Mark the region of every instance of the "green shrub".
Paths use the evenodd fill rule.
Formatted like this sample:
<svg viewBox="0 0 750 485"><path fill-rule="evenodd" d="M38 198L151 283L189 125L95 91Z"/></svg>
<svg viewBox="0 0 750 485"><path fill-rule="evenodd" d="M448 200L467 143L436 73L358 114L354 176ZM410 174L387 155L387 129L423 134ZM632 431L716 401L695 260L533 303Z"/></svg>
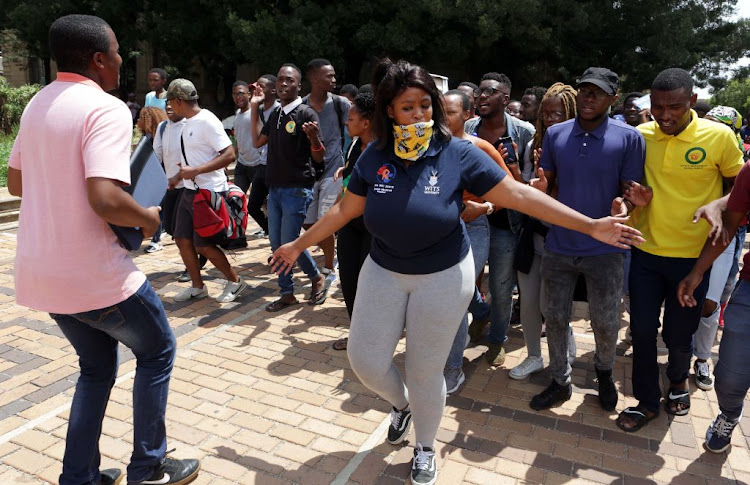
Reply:
<svg viewBox="0 0 750 485"><path fill-rule="evenodd" d="M10 134L19 123L21 116L26 105L31 99L41 88L39 84L26 85L15 87L11 86L4 77L0 77L0 133Z"/></svg>
<svg viewBox="0 0 750 485"><path fill-rule="evenodd" d="M14 126L10 134L6 134L0 133L0 187L3 187L7 186L7 179L8 161L13 144L18 130L18 126Z"/></svg>

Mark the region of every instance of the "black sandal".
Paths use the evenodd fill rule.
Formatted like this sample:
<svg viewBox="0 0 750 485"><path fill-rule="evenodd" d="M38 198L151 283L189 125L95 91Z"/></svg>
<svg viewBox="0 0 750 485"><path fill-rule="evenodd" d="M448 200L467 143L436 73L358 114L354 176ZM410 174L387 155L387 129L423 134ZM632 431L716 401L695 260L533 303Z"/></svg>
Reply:
<svg viewBox="0 0 750 485"><path fill-rule="evenodd" d="M348 340L348 338L341 338L333 343L332 346L333 349L338 351L347 350Z"/></svg>
<svg viewBox="0 0 750 485"><path fill-rule="evenodd" d="M296 305L300 302L296 300L293 302L286 302L281 299L275 301L268 304L265 308L266 311L271 312L278 312L290 306Z"/></svg>
<svg viewBox="0 0 750 485"><path fill-rule="evenodd" d="M321 273L322 286L316 291L312 291L308 299L308 304L312 306L317 305L324 303L327 298L328 289L325 278Z"/></svg>
<svg viewBox="0 0 750 485"><path fill-rule="evenodd" d="M683 416L688 414L690 407L690 396L689 389L679 390L676 394L674 389L670 389L669 393L665 402L665 409L668 414L679 416Z"/></svg>
<svg viewBox="0 0 750 485"><path fill-rule="evenodd" d="M654 413L650 418L643 409L637 406L635 407L630 407L626 408L621 412L616 420L616 423L619 428L626 432L635 432L639 430L649 422L657 418L659 414L659 412ZM632 427L628 427L624 426L621 420L624 417L631 419L636 424Z"/></svg>

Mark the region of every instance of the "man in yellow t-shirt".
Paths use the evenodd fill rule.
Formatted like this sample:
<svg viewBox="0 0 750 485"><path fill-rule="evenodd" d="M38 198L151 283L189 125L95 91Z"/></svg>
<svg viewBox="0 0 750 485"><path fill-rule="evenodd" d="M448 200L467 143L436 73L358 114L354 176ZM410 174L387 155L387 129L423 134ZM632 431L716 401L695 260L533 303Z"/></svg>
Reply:
<svg viewBox="0 0 750 485"><path fill-rule="evenodd" d="M629 282L633 352L633 391L639 405L624 409L617 419L618 426L626 431L636 431L658 415L661 396L656 342L662 303L665 307L662 337L669 351L667 375L671 383L664 409L670 414L685 415L689 412L690 400L687 382L692 351L692 337L698 326L701 316L702 301L707 291L708 277L694 292L698 305L684 309L677 300L677 285L690 271L699 255L711 228L705 221L692 222L696 209L722 196L724 183L730 187L743 164L742 154L730 129L717 123L702 119L691 109L697 99L689 72L678 68L669 68L657 75L651 87L651 112L655 121L638 126L646 141L646 158L643 185L632 183L625 197L636 207L631 218L646 240L638 249L633 248Z"/></svg>

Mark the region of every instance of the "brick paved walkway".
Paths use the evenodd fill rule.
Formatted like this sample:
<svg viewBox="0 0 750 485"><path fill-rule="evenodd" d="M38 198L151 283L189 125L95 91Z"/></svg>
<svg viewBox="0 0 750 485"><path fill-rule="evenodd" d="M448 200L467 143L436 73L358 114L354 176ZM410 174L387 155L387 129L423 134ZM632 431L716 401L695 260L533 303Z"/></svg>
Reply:
<svg viewBox="0 0 750 485"><path fill-rule="evenodd" d="M267 314L261 308L275 297L276 287L264 263L269 253L268 239L254 241L231 259L254 288L236 303L220 305L210 298L191 303L174 303L171 297L184 285L174 282L182 267L176 248L168 237L165 251L136 257L137 262L162 297L179 346L167 411L169 447L176 447L175 457L201 457L203 471L195 484L261 483L342 484L400 484L407 478L412 451L410 446L394 447L383 442L389 406L361 385L350 370L345 352L332 351L330 344L347 333L348 319L339 291L320 308L300 305L279 314ZM702 448L704 430L717 411L716 394L693 389L691 416L668 419L665 413L638 434L624 434L614 425L615 414L602 411L596 398L593 363L593 336L584 319L574 321L578 349L572 400L553 410L535 414L528 406L530 397L544 388L550 378L543 372L530 381L510 381L507 370L526 356L520 329L511 329L506 366L493 371L480 358L484 345L467 349L467 383L456 396L450 397L438 436L440 484L569 483L679 483L750 482L749 423L747 417L734 435L731 452L713 456ZM0 484L55 482L60 472L69 407L77 375L76 356L48 315L15 306L12 271L16 242L13 233L1 233L0 242ZM129 352L122 351L120 373L108 407L101 440L104 467L117 466L124 469L131 451L134 360ZM621 341L614 373L619 390L631 396L630 346ZM211 295L219 294L223 282L212 268L207 281ZM634 404L633 398L621 398L618 409ZM403 361L403 340L396 360Z"/></svg>

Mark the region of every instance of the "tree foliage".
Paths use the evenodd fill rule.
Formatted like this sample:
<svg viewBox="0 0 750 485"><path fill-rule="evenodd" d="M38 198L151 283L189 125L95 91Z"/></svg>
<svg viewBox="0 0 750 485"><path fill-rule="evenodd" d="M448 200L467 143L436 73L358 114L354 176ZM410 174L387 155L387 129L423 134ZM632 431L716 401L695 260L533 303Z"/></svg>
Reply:
<svg viewBox="0 0 750 485"><path fill-rule="evenodd" d="M378 57L405 58L426 66L430 71L449 76L453 84L465 80L476 80L486 71L506 72L518 87L548 85L556 81L574 82L587 66L597 65L609 67L622 75L624 91L647 88L655 75L666 67L678 66L692 70L699 84L722 85L721 68L750 53L750 22L730 20L738 0L383 0L376 2L364 0L139 0L0 0L0 26L13 29L35 55L47 57L46 32L53 19L70 12L94 13L108 20L118 35L125 60L138 56L148 44L154 49L154 62L186 76L195 76L202 67L207 82L226 92L240 63L252 63L262 72L274 72L282 62L294 62L303 67L313 57L327 57L334 63L340 82L366 83L372 61Z"/></svg>
<svg viewBox="0 0 750 485"><path fill-rule="evenodd" d="M742 114L744 119L750 111L750 79L746 78L736 78L728 82L722 89L715 93L711 100L711 104L715 106L720 105L729 106L735 108Z"/></svg>

